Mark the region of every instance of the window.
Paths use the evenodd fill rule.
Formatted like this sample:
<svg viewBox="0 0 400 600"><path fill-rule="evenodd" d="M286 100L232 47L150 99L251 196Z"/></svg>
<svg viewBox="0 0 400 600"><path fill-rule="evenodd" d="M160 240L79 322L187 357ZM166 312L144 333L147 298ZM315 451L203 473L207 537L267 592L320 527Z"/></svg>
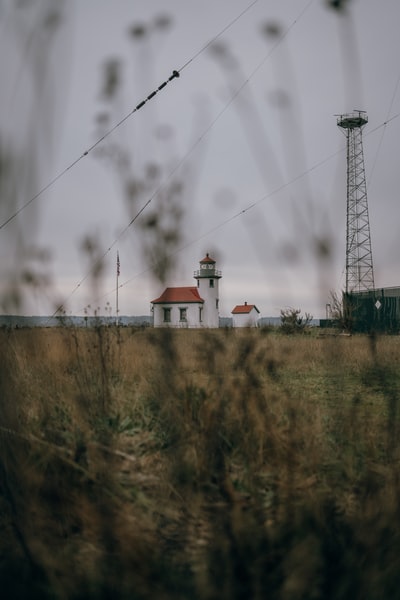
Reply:
<svg viewBox="0 0 400 600"><path fill-rule="evenodd" d="M164 322L168 323L171 322L171 308L163 308L164 320Z"/></svg>
<svg viewBox="0 0 400 600"><path fill-rule="evenodd" d="M181 308L179 309L180 313L180 321L187 321L187 308Z"/></svg>
<svg viewBox="0 0 400 600"><path fill-rule="evenodd" d="M215 280L211 279L209 281L209 287L212 288L214 287L214 281Z"/></svg>
<svg viewBox="0 0 400 600"><path fill-rule="evenodd" d="M202 317L203 307L199 307L199 321L201 324L202 320Z"/></svg>
<svg viewBox="0 0 400 600"><path fill-rule="evenodd" d="M219 307L219 300L217 297L216 302L216 309L220 308Z"/></svg>

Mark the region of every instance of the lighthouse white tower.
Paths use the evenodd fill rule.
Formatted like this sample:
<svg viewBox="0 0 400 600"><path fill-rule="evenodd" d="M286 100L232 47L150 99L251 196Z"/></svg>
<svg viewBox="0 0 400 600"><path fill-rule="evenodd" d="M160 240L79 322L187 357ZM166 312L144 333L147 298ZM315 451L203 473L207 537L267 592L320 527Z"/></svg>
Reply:
<svg viewBox="0 0 400 600"><path fill-rule="evenodd" d="M200 269L194 272L194 277L197 281L197 286L200 297L204 300L201 317L201 326L209 328L219 328L219 280L222 276L221 271L216 270L216 261L207 254L199 263Z"/></svg>

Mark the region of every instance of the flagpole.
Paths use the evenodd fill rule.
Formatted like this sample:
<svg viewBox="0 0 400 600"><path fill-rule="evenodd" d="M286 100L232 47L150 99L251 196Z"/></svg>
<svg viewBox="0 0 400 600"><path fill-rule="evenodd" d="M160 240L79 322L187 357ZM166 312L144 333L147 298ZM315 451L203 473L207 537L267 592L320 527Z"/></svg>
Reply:
<svg viewBox="0 0 400 600"><path fill-rule="evenodd" d="M119 300L118 295L119 288L118 281L119 283L120 267L119 253L117 250L116 280L116 325L118 328L119 324L119 303L118 305Z"/></svg>

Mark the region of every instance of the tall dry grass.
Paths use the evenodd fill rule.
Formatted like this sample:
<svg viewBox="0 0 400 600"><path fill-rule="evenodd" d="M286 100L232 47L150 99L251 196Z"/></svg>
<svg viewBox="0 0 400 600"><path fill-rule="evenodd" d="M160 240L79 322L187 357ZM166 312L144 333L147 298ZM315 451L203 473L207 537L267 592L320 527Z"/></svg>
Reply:
<svg viewBox="0 0 400 600"><path fill-rule="evenodd" d="M98 327L94 329L0 330L0 590L3 598L77 599L234 599L325 600L395 598L399 595L398 364L398 338L329 338L281 336L261 331L156 331ZM47 135L53 131L50 116L68 81L54 56L55 33L67 17L67 3L10 3L8 29L25 48L23 65L34 89L25 97L30 106L2 129L0 182L3 223L41 188L40 157L49 157ZM136 151L123 143L103 145L97 155L118 177L128 222L132 223L152 198L152 206L137 223L138 252L161 285L169 281L175 257L184 240L187 197L193 198L200 167L189 161L153 198L152 194L170 172L170 144L159 164L153 161L161 147L155 144L140 166L133 159ZM0 302L5 313L26 312L24 300L33 293L51 297L47 248L35 243L35 222L40 220L39 208L12 228L4 240L5 256L17 259L5 261ZM246 132L253 132L248 141L268 191L278 172L269 137L264 137L250 93L238 114ZM115 58L105 65L103 97L107 110L99 115L97 140L120 118L123 93L131 105L132 93L124 87ZM315 248L316 267L323 282L334 250L319 228L314 232L295 214L296 236L305 239L302 249L287 245L288 265L298 269L297 254ZM246 77L235 58L236 48L213 47L229 89L239 89ZM89 230L81 243L91 265L92 298L98 298L103 244ZM129 36L147 53L161 29L168 29L169 20L163 17L150 29L132 26ZM143 135L134 136L141 155L155 123L151 113L141 113ZM291 164L295 138L300 166L304 158L300 127L288 137L287 165ZM351 31L346 2L323 2L340 15L341 23ZM285 29L269 20L263 30L273 44ZM287 103L285 122L298 123L297 103ZM280 71L279 80L294 90L291 67ZM264 265L265 249L249 229L260 264ZM20 90L17 79L4 78L3 90ZM140 63L136 71L145 78L153 65ZM311 220L320 223L319 202L315 202ZM7 131L23 133L15 146ZM30 117L21 129L20 116L26 112ZM53 86L39 84L47 73ZM64 45L69 57L72 35ZM50 307L61 307L54 295ZM346 57L343 71L351 75Z"/></svg>
<svg viewBox="0 0 400 600"><path fill-rule="evenodd" d="M400 380L397 370L399 338L287 336L259 331L138 330L121 328L63 329L1 331L1 425L0 500L1 504L0 577L9 598L61 598L350 598L393 598L397 595L399 539L398 423L397 404Z"/></svg>

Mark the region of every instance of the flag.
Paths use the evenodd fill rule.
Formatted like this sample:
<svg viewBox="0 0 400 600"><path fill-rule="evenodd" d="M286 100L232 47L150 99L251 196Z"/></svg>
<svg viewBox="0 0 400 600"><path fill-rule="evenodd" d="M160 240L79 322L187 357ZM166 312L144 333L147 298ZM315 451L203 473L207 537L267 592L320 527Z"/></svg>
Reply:
<svg viewBox="0 0 400 600"><path fill-rule="evenodd" d="M117 277L121 276L120 275L120 264L119 253L117 250Z"/></svg>

